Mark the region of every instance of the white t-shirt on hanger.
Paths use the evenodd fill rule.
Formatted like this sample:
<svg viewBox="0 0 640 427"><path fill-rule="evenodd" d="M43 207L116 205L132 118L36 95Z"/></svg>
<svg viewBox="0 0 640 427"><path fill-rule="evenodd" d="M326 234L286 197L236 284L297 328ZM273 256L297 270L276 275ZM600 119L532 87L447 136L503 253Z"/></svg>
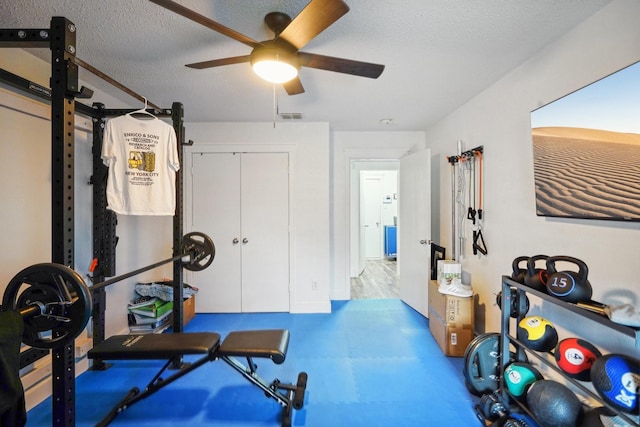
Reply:
<svg viewBox="0 0 640 427"><path fill-rule="evenodd" d="M175 175L180 167L177 149L177 140L174 128L167 123L154 117L137 118L127 114L106 121L101 157L105 165L109 167L108 179L106 188L107 208L118 214L129 215L175 215Z"/></svg>

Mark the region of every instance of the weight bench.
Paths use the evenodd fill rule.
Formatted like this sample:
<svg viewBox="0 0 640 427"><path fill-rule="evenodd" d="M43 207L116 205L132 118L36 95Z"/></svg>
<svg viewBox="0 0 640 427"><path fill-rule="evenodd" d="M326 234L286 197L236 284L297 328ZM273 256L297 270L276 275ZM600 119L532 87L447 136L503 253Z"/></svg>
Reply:
<svg viewBox="0 0 640 427"><path fill-rule="evenodd" d="M221 344L219 334L206 332L134 335L119 335L113 336L100 343L87 353L90 359L114 360L168 360L142 392L136 386L111 410L97 426L106 426L121 412L133 404L147 397L160 389L208 362L220 359L224 361L250 381L283 406L283 412L281 423L282 427L290 427L292 409L302 409L308 374L300 372L296 384L282 384L277 378L269 384L257 375L257 365L253 362L253 358L267 358L278 364L284 363L289 341L289 330L255 330L230 332ZM203 355L192 363L184 364L167 378L160 378L173 362L180 359L184 355ZM248 366L243 365L237 358L246 358Z"/></svg>

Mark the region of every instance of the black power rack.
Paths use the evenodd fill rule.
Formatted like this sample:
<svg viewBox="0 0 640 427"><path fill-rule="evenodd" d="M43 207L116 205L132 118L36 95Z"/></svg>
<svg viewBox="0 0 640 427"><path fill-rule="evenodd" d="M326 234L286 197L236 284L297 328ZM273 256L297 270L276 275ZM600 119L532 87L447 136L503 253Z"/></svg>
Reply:
<svg viewBox="0 0 640 427"><path fill-rule="evenodd" d="M106 209L106 168L100 158L105 118L137 111L133 109L106 109L103 104L95 103L91 106L78 102L75 98L86 99L94 95L90 89L79 87L79 68L83 68L146 104L148 100L76 57L77 27L65 17L52 17L49 28L31 29L0 29L0 48L47 48L51 50L51 88L46 88L0 68L0 82L18 89L32 98L51 104L51 166L52 176L51 193L52 197L51 262L74 267L74 175L75 115L80 114L91 118L93 122L93 175L91 181L93 188L93 255L100 260L99 268L94 273L93 282L103 282L105 277L115 275L116 215ZM75 426L75 353L73 342L61 348L52 349L52 397L53 407L52 426ZM170 108L162 109L151 103L147 111L159 117L170 117L180 146L178 152L181 163L185 144L184 109L182 103L174 102ZM173 270L174 298L172 327L175 332L183 331L183 273L182 264L180 260L174 262ZM173 220L173 256L180 255L183 232L183 175L179 170L176 176L176 210ZM93 334L94 346L105 339L105 288L93 292ZM47 350L33 348L21 353L21 367L26 366L50 354ZM103 361L97 360L93 364L94 369L104 368Z"/></svg>

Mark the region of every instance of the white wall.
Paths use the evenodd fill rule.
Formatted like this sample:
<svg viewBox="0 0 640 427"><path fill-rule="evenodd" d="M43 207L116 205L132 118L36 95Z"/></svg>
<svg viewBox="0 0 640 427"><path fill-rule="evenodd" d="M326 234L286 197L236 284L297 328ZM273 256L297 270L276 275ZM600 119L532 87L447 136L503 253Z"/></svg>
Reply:
<svg viewBox="0 0 640 427"><path fill-rule="evenodd" d="M511 273L511 261L517 256L541 254L574 256L586 262L589 268L589 279L594 289L594 300L606 301L621 290L633 290L636 308L640 301L640 281L636 268L640 235L640 223L609 222L536 217L535 207L532 143L530 133L530 112L539 107L628 65L640 60L640 27L636 19L640 14L640 2L633 0L619 0L612 3L535 56L428 130L426 137L432 152L443 159L439 177L442 189L439 200L441 242L451 250L451 208L450 169L444 158L456 154L456 140L463 140L465 150L484 144L485 195L485 223L484 234L489 256L473 256L468 242L462 268L471 275L473 288L481 298L476 327L480 330L499 331L499 311L495 304L495 294L499 291L502 275Z"/></svg>
<svg viewBox="0 0 640 427"><path fill-rule="evenodd" d="M332 168L331 175L333 179L331 185L331 212L332 230L330 271L332 275L331 298L338 300L350 298L350 264L358 261L349 258L351 241L357 241L351 233L357 235L358 230L354 230L350 227L355 213L350 208L351 191L356 191L360 181L352 179L351 169L357 160L381 160L398 159L410 152L417 151L425 148L424 132L334 132L332 138L331 163Z"/></svg>
<svg viewBox="0 0 640 427"><path fill-rule="evenodd" d="M0 172L0 194L2 198L2 208L0 212L0 220L3 224L0 245L1 256L0 261L0 291L4 292L5 286L18 271L37 262L49 262L51 258L51 150L50 143L46 135L50 134L49 108L22 97L17 97L0 88L0 157L5 160ZM24 110L31 111L31 115L25 115Z"/></svg>
<svg viewBox="0 0 640 427"><path fill-rule="evenodd" d="M197 151L211 144L222 146L227 145L231 151L238 147L244 151L258 151L275 146L289 146L293 152L292 161L292 185L290 202L292 207L291 229L293 246L292 250L291 303L290 311L295 312L330 312L329 289L330 283L329 262L329 125L325 123L277 123L274 128L273 123L185 123L187 139L194 140L194 146L188 150ZM317 283L317 289L312 289L313 282ZM215 260L211 268L224 268L215 266Z"/></svg>

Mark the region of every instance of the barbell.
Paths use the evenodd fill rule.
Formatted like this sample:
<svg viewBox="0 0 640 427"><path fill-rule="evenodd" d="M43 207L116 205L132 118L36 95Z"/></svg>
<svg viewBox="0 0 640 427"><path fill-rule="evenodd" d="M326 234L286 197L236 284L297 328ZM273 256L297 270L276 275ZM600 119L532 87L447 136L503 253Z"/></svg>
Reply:
<svg viewBox="0 0 640 427"><path fill-rule="evenodd" d="M14 276L5 289L1 307L14 309L23 317L24 327L22 342L32 347L49 349L61 347L79 336L85 328L92 313L92 293L109 285L173 261L182 260L183 267L191 271L201 271L211 265L215 256L215 247L210 237L200 232L192 232L183 236L182 254L178 255L92 285L88 287L82 277L73 269L57 263L40 263L27 267Z"/></svg>

